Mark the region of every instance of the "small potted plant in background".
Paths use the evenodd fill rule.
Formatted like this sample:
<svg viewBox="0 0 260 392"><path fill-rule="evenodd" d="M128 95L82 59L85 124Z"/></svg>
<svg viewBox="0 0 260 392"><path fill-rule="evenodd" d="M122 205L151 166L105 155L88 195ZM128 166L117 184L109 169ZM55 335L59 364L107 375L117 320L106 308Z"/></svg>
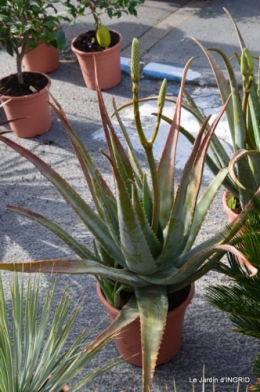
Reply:
<svg viewBox="0 0 260 392"><path fill-rule="evenodd" d="M68 348L67 344L83 303L81 298L76 305L68 295L68 287L65 288L58 303L56 296L56 287L58 282L57 278L49 280L45 295L41 296L44 289L41 285L40 274L36 274L33 278L27 278L22 274L18 276L14 272L12 281L5 292L6 287L4 278L0 275L0 391L5 392L18 392L22 390L26 392L42 392L47 391L58 392L77 391L93 379L120 362L113 359L101 367L86 373L86 368L94 357L111 338L106 338L98 342L95 346L89 340L89 327L84 328ZM69 387L68 383L73 381L78 374L81 378Z"/></svg>
<svg viewBox="0 0 260 392"><path fill-rule="evenodd" d="M231 62L224 52L216 48L212 48L208 50L198 43L204 52L212 68L223 104L228 100L230 94L231 98L226 110L227 121L232 143L234 154L232 158L228 157L221 143L216 143L213 147L215 154L213 160L217 168L228 165L230 169L230 175L224 184L227 190L224 194L223 199L224 208L229 217L229 221L234 220L238 214L250 200L260 185L260 178L258 168L260 164L260 140L259 136L260 126L260 94L254 74L255 66L253 57L244 42L241 34L234 20L229 12L224 8L225 11L233 23L239 41L241 52L240 54L235 53L234 58L238 62L240 69L240 77L242 81L242 91L240 91L239 82L236 77L234 69ZM216 53L220 55L225 65L229 80L227 81L211 52Z"/></svg>
<svg viewBox="0 0 260 392"><path fill-rule="evenodd" d="M12 99L4 108L7 118L28 117L18 122L14 122L10 125L12 130L17 136L24 137L32 137L47 132L51 126L51 118L49 105L47 103L50 84L50 79L41 73L53 70L59 65L58 53L56 48L61 49L65 46L65 34L61 27L61 20L68 20L67 16L62 16L58 14L54 4L59 2L59 0L52 1L34 0L26 0L22 1L10 0L0 0L0 41L10 55L16 57L17 73L5 77L0 80L0 100L6 101L11 97ZM31 66L27 60L27 72L23 72L22 67L22 63L26 56L31 58L36 50L36 58L39 58L39 51L45 48L49 54L44 53L44 60L40 58L40 65ZM52 50L56 51L54 65L45 64L51 59Z"/></svg>
<svg viewBox="0 0 260 392"><path fill-rule="evenodd" d="M87 10L93 15L95 30L91 30L83 33L72 40L71 47L76 56L79 63L86 86L91 89L96 89L95 74L95 70L94 61L96 65L96 71L100 90L111 89L120 83L121 79L120 51L121 49L122 37L120 33L109 29L101 23L101 16L104 12L110 17L121 17L123 13L137 16L137 7L145 1L143 0L116 0L112 2L108 0L79 0L75 8L70 7L71 12L75 18L84 14Z"/></svg>
<svg viewBox="0 0 260 392"><path fill-rule="evenodd" d="M139 40L133 39L131 67L134 117L137 133L147 159L149 171L144 171L136 155L126 130L114 104L115 111L128 148L124 149L106 111L101 92L97 90L103 126L109 152L101 152L110 164L114 182L111 189L94 163L88 151L69 123L60 105L54 100L52 107L64 125L84 174L88 189L95 205L96 211L52 168L34 154L8 138L0 134L0 140L28 159L53 184L95 237L94 248L89 250L57 224L34 212L19 207L7 206L8 210L18 213L36 221L57 235L76 253L79 258L10 263L1 261L0 269L33 272L40 270L45 273L80 273L93 274L97 279L99 296L107 307L112 318L112 312L117 314L115 320L98 338L103 338L114 332L116 328L134 324L137 335L127 332L119 335L116 341L120 354L129 362L143 367L143 392L150 391L156 364L167 362L178 353L181 343L183 321L186 307L191 300L194 292L194 282L209 271L229 251L241 256L241 260L254 275L257 271L235 247L236 239L234 235L241 227L246 219L245 212L228 228L224 225L223 229L198 245L194 243L209 208L228 171L227 167L220 171L199 198L206 153L211 138L225 107L205 135L206 119L199 132L177 188L175 182L175 157L179 131L182 99L186 74L191 61L186 64L173 119L159 163L154 160L153 146L158 134L166 93L166 79L162 84L158 98L158 107L155 124L151 138L147 139L140 120L138 86L140 74ZM253 201L246 206L253 209Z"/></svg>

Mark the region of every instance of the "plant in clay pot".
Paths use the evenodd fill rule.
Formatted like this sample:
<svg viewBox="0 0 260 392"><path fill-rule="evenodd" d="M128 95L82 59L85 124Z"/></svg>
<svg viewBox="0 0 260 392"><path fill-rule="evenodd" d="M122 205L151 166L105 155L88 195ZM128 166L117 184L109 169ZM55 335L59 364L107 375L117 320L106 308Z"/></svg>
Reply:
<svg viewBox="0 0 260 392"><path fill-rule="evenodd" d="M159 163L156 163L153 152L154 142L158 136L159 128L166 96L166 79L162 84L158 98L158 107L155 126L150 139L146 137L140 118L138 84L140 76L139 40L133 39L131 69L133 99L133 114L140 143L147 159L148 169L144 170L135 153L128 134L114 104L115 113L128 149L124 149L107 113L100 90L97 91L101 116L108 149L101 152L110 165L116 189L110 188L105 178L98 169L86 148L69 123L60 105L56 101L49 103L64 125L84 175L88 189L95 205L95 210L50 166L35 155L18 144L4 136L0 135L0 140L30 161L57 189L82 220L95 239L92 249L88 249L57 224L34 212L26 209L8 205L7 209L34 220L60 237L76 254L78 258L47 260L11 263L1 261L0 269L33 272L40 270L44 273L79 274L91 274L95 276L100 287L101 295L112 308L118 311L118 316L99 337L109 336L119 327L124 328L133 322L137 322L139 349L128 357L126 353L123 357L130 361L134 353L141 356L140 364L143 368L142 387L143 392L150 391L154 372L161 345L171 346L170 342L174 340L176 326L170 332L170 338L163 342L171 313L171 299L179 297L177 307L173 312L179 313L183 301L190 302L194 289L194 282L205 274L217 263L222 264L221 259L226 252L234 252L254 275L257 271L236 248L236 238L234 234L242 227L246 217L246 211L255 208L252 200L235 222L201 243L195 245L196 238L210 206L228 171L227 167L220 171L206 189L199 195L202 180L205 157L212 136L225 107L204 135L208 121L208 117L200 130L185 166L178 187L175 183L175 157L179 131L182 99L186 74L191 61L186 65L172 122ZM180 347L180 341L175 344L173 352L160 360L161 364L177 354ZM181 329L184 313L177 329Z"/></svg>
<svg viewBox="0 0 260 392"><path fill-rule="evenodd" d="M13 0L0 0L0 41L10 55L16 57L17 73L5 77L0 80L0 100L5 101L12 97L12 100L4 107L7 119L24 116L29 118L11 124L11 128L17 136L26 137L30 137L47 132L51 126L51 120L50 109L46 101L48 100L48 90L50 86L50 80L47 76L37 72L22 72L22 63L24 56L41 43L61 49L65 46L65 35L61 27L61 20L69 20L68 17L59 15L54 5L55 3L59 3L59 0L53 2L40 0L27 0L23 1ZM21 110L20 106L21 102L23 106Z"/></svg>
<svg viewBox="0 0 260 392"><path fill-rule="evenodd" d="M79 334L67 349L66 345L76 322L83 303L82 299L72 306L73 301L68 295L67 291L68 287L65 288L58 303L56 297L57 278L49 281L46 293L42 296L41 274L37 274L32 278L26 278L22 273L19 277L15 272L11 284L6 288L5 279L0 274L0 391L5 392L17 392L21 391L30 392L60 391L64 392L81 390L84 385L118 363L114 360L95 370L82 374L80 380L76 382L69 389L68 384L87 367L98 352L102 349L109 339L100 340L94 347L93 342L89 342L89 332L87 327Z"/></svg>
<svg viewBox="0 0 260 392"><path fill-rule="evenodd" d="M211 154L207 156L206 163L215 176L223 167L230 167L230 174L224 179L223 184L228 192L224 194L223 200L225 205L228 198L229 208L235 212L230 219L230 221L242 210L252 197L260 185L259 167L260 163L260 92L258 84L255 79L254 72L255 66L253 57L246 46L239 30L229 11L223 8L231 20L235 28L241 49L241 54L235 54L234 59L239 63L240 74L237 79L233 65L224 52L217 48L212 48L206 49L201 43L194 39L203 51L207 58L214 74L223 105L227 103L225 111L234 156L230 157L226 151L222 142L217 135L213 135L210 145ZM186 101L182 106L193 114L201 125L204 120L204 116L193 100L187 92L185 92ZM224 63L228 76L228 81L212 53L212 52L220 55ZM181 131L191 143L194 143L194 137L186 130L181 127ZM242 90L240 92L239 83L240 78L242 81ZM171 119L164 118L170 123Z"/></svg>
<svg viewBox="0 0 260 392"><path fill-rule="evenodd" d="M226 109L227 120L234 154L232 158L228 157L221 143L217 141L212 147L215 153L213 170L214 172L224 166L229 166L230 170L230 174L226 179L224 184L231 197L228 197L228 204L229 208L237 213L242 210L252 197L260 185L260 179L257 168L260 162L259 115L260 111L259 90L254 75L254 59L244 42L240 32L234 20L228 11L224 9L234 25L239 41L241 53L234 56L239 64L242 82L242 92L240 93L239 83L236 77L234 69L230 61L224 53L218 49L213 49L207 50L199 43L206 56L213 70L223 103L227 101L229 95L231 94L231 99ZM225 78L223 74L211 53L211 51L215 52L221 56L224 62L229 79L229 83Z"/></svg>
<svg viewBox="0 0 260 392"><path fill-rule="evenodd" d="M122 40L122 36L118 32L108 29L101 21L102 14L106 13L110 18L115 17L120 18L123 13L137 16L137 7L145 2L142 0L118 0L111 2L108 0L78 0L76 7L70 7L71 14L76 18L88 11L92 14L94 22L95 30L90 30L81 34L77 37L73 39L71 47L73 52L76 54L82 73L85 82L88 88L96 89L95 74L96 71L100 89L109 89L114 87L120 83L121 79L120 53Z"/></svg>

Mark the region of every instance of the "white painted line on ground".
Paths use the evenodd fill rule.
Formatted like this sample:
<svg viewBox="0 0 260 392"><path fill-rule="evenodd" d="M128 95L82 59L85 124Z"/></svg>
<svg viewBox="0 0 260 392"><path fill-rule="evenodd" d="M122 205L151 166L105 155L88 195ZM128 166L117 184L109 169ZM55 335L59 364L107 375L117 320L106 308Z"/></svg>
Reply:
<svg viewBox="0 0 260 392"><path fill-rule="evenodd" d="M164 64L152 62L148 64L143 68L143 75L146 76L158 79L162 79L166 78L167 80L176 81L181 81L184 68L185 67L176 66L168 64ZM200 77L202 75L198 72L194 71L190 68L187 73L186 81L191 81Z"/></svg>

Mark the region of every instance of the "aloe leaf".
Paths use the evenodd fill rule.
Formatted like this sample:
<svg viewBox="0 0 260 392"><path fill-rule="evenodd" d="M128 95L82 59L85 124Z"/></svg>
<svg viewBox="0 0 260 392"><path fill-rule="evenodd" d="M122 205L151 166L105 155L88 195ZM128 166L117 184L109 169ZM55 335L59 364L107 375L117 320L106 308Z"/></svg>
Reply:
<svg viewBox="0 0 260 392"><path fill-rule="evenodd" d="M95 166L90 157L87 151L80 138L76 135L69 122L62 108L55 98L50 94L55 104L55 105L50 102L49 104L56 114L62 123L66 131L75 153L78 159L80 164L94 202L97 209L100 215L102 216L97 198L93 188L93 186L90 174L95 173ZM89 164L86 166L86 162Z"/></svg>
<svg viewBox="0 0 260 392"><path fill-rule="evenodd" d="M119 314L113 322L93 340L93 342L89 345L88 350L92 350L99 345L101 340L108 338L108 337L113 335L132 322L139 316L139 312L136 300L133 295L125 305L124 305Z"/></svg>
<svg viewBox="0 0 260 392"><path fill-rule="evenodd" d="M224 104L228 98L231 92L231 89L224 75L215 59L212 55L199 41L194 38L192 38L200 47L203 51L208 60L214 74L219 91L221 96L222 102ZM232 140L234 140L234 132L235 134L234 125L234 120L233 113L232 102L230 102L227 108L226 113ZM229 71L231 74L231 79L235 84L236 86L236 81L234 73L231 67L230 67ZM223 56L225 56L223 52L221 52Z"/></svg>
<svg viewBox="0 0 260 392"><path fill-rule="evenodd" d="M208 119L206 119L198 134L193 146L192 151L183 171L181 180L175 199L175 201L171 216L166 229L164 247L161 255L158 260L158 265L168 265L182 253L186 246L190 233L191 228L193 224L196 205L202 179L204 163L206 154L210 141L212 135L223 113L228 101L210 127L203 139L203 135ZM201 214L196 230L197 232L202 223L207 212L207 210L200 210L204 215ZM208 201L209 206L214 199L214 193L211 195L212 199Z"/></svg>
<svg viewBox="0 0 260 392"><path fill-rule="evenodd" d="M156 258L160 253L162 249L162 244L161 244L151 228L150 224L149 224L142 205L139 199L136 187L133 184L133 190L132 194L133 206L139 220L141 227L146 239L153 258Z"/></svg>
<svg viewBox="0 0 260 392"><path fill-rule="evenodd" d="M121 160L119 153L113 139L111 137L111 143L113 150L113 154L115 162L116 167L122 178L128 191L129 195L131 195L131 182L135 181L134 180L134 173L131 169L129 177L129 173Z"/></svg>
<svg viewBox="0 0 260 392"><path fill-rule="evenodd" d="M135 274L127 270L110 267L101 264L95 261L83 259L57 259L53 260L46 260L14 263L6 262L0 262L0 270L34 273L40 271L44 273L84 274L98 275L98 276L116 281L133 286L146 286L146 283Z"/></svg>
<svg viewBox="0 0 260 392"><path fill-rule="evenodd" d="M249 113L251 124L251 129L248 129L249 139L252 140L257 150L260 150L260 105L258 96L257 91L257 87L255 81L253 80L249 96Z"/></svg>
<svg viewBox="0 0 260 392"><path fill-rule="evenodd" d="M141 273L145 271L148 274L156 271L157 267L151 254L147 241L143 232L137 216L130 199L129 194L121 175L112 160L109 161L112 165L117 186L117 202L118 208L119 226L121 245L121 249L125 259L128 269L136 273ZM109 158L105 153L105 154L109 160Z"/></svg>
<svg viewBox="0 0 260 392"><path fill-rule="evenodd" d="M244 201L244 205L250 200L255 192L256 192L260 185L260 175L259 171L260 157L260 151L250 150L238 150L233 156L230 161L229 167L230 175L233 180L238 186L246 191L247 198ZM236 173L235 166L239 162L237 161L242 161L239 166L244 168L243 182L239 181ZM248 185L248 178L250 175L254 178Z"/></svg>
<svg viewBox="0 0 260 392"><path fill-rule="evenodd" d="M49 103L63 124L65 128L70 141L80 164L96 207L99 214L102 219L105 219L110 229L111 234L117 245L119 245L118 236L118 223L115 216L110 208L110 204L107 203L106 194L113 198L113 194L103 177L92 160L88 151L82 141L75 132L71 126L62 108L52 95L52 97L56 105Z"/></svg>
<svg viewBox="0 0 260 392"><path fill-rule="evenodd" d="M146 174L145 173L143 177L142 192L142 201L144 212L147 218L150 225L152 224L152 216L153 208L151 195L148 183Z"/></svg>
<svg viewBox="0 0 260 392"><path fill-rule="evenodd" d="M237 175L240 179L243 178L244 187L238 187L239 194L239 198L241 205L243 209L250 199L255 189L255 180L254 175L252 172L249 162L245 159L243 159L238 162L236 170L237 174Z"/></svg>
<svg viewBox="0 0 260 392"><path fill-rule="evenodd" d="M133 170L131 164L123 147L115 131L111 121L108 115L103 99L100 89L97 86L97 91L100 113L104 132L107 144L109 150L110 156L114 162L120 162L120 166L122 166L127 174L128 179L133 179ZM117 155L115 158L115 150Z"/></svg>
<svg viewBox="0 0 260 392"><path fill-rule="evenodd" d="M156 121L152 136L148 143L151 145L153 145L155 141L158 134L159 129L161 121L162 112L165 104L166 93L167 87L167 81L168 80L164 79L161 85L161 87L159 93L157 102L157 106Z"/></svg>
<svg viewBox="0 0 260 392"><path fill-rule="evenodd" d="M135 153L134 149L128 134L119 114L119 110L116 106L114 98L113 98L112 102L115 115L119 124L124 137L127 144L130 158L131 165L139 180L142 181L143 176L143 172Z"/></svg>
<svg viewBox="0 0 260 392"><path fill-rule="evenodd" d="M175 109L173 118L161 157L160 161L158 165L157 172L158 179L160 192L160 215L159 219L163 230L169 219L174 200L174 178L177 141L178 141L181 112L182 99L186 75L189 67L193 59L190 59L185 66L184 70L179 94Z"/></svg>
<svg viewBox="0 0 260 392"><path fill-rule="evenodd" d="M199 199L196 205L195 211L192 224L187 242L185 248L184 252L189 251L191 247L192 247L202 224L210 206L214 198L228 173L228 168L221 170L216 176Z"/></svg>
<svg viewBox="0 0 260 392"><path fill-rule="evenodd" d="M35 221L45 227L56 235L61 239L80 257L84 259L87 258L97 261L99 261L92 252L89 251L85 246L81 244L77 241L68 233L58 225L41 215L36 212L26 209L19 207L9 205L5 207L9 211L17 213Z"/></svg>
<svg viewBox="0 0 260 392"><path fill-rule="evenodd" d="M210 145L210 149L214 157L214 161L219 169L220 169L227 166L229 161L229 156L226 151L219 139L215 134L213 134ZM200 111L196 104L186 90L185 92L184 90L184 95L187 100L189 104L189 105L186 106L182 105L192 114L193 114L198 121L200 125L202 125L204 120L204 116ZM210 167L210 158L208 154L207 153L207 157L206 161L209 167ZM214 174L218 173L217 172L211 169ZM210 126L207 126L207 131L209 127ZM227 99L231 98L229 96Z"/></svg>
<svg viewBox="0 0 260 392"><path fill-rule="evenodd" d="M180 258L179 262L183 265L179 268L169 267L168 269L146 277L147 282L157 285L179 285L186 282L186 280L191 278L203 264L204 262L209 260L214 254L217 258L219 253L220 253L222 257L223 252L228 252L233 254L240 258L241 263L251 272L251 276L254 276L258 271L244 256L242 253L233 246L228 244L220 244L222 245L211 246L202 250L194 255L184 262Z"/></svg>
<svg viewBox="0 0 260 392"><path fill-rule="evenodd" d="M244 148L246 144L246 128L243 115L241 102L239 90L234 71L226 55L220 50L215 48L210 50L214 51L219 54L222 58L224 62L229 75L229 79L230 83L232 98L234 125L234 134L233 132L233 128L230 128L231 135L233 140L233 144L235 151L239 149ZM226 113L228 117L229 113L227 108Z"/></svg>
<svg viewBox="0 0 260 392"><path fill-rule="evenodd" d="M215 134L213 133L209 149L210 148L214 155L214 161L207 152L205 161L211 172L216 176L222 168L228 166L230 159L223 146L220 142ZM233 194L233 195L238 197L238 193L237 188L229 177L225 177L223 181L223 186ZM185 136L188 141L193 145L196 138L187 130L183 127L181 125L179 129L181 134ZM172 120L166 116L162 116L162 119L166 122L170 124ZM205 119L203 116L203 122ZM213 144L215 145L211 148Z"/></svg>
<svg viewBox="0 0 260 392"><path fill-rule="evenodd" d="M70 185L54 170L47 164L35 155L21 146L7 138L1 135L0 136L0 140L23 156L37 167L37 168L56 188L67 202L78 215L96 238L112 256L116 260L124 266L124 259L122 253L113 240L105 223L90 207Z"/></svg>
<svg viewBox="0 0 260 392"><path fill-rule="evenodd" d="M250 202L246 206L244 210L239 214L235 220L223 229L205 241L191 249L190 251L181 255L179 259L175 261L175 266L178 267L182 266L184 263L195 255L200 253L204 249L223 244L228 243L234 246L238 242L238 238L235 234L240 230L245 223L249 212L255 211L255 200L253 197ZM260 196L260 188L255 194L255 196Z"/></svg>
<svg viewBox="0 0 260 392"><path fill-rule="evenodd" d="M245 48L245 44L241 34L235 21L229 11L224 7L223 6L223 10L224 10L231 20L234 26L235 30L237 34L238 40L240 44L241 51L243 51L243 48Z"/></svg>
<svg viewBox="0 0 260 392"><path fill-rule="evenodd" d="M168 310L168 306L167 287L159 286L150 286L142 290L142 288L136 288L135 291L140 316L141 330L142 354L142 392L150 392L157 358L166 322Z"/></svg>
<svg viewBox="0 0 260 392"><path fill-rule="evenodd" d="M211 158L207 154L207 164L215 175L219 170L219 169L227 166L229 161L229 157L226 151L216 135L214 134L211 141L210 146L211 151L214 155L214 160L216 161L218 166L215 165ZM186 110L195 117L199 124L202 125L205 119L204 115L199 110L195 103L191 105L189 100L191 97L188 98L189 103L182 102L182 108ZM180 125L180 131L192 144L195 138L186 130ZM154 101L158 99L152 96L145 98L139 99L139 103ZM122 110L132 105L132 101L118 107L118 111ZM170 125L172 123L172 119L162 114L161 118ZM177 100L176 98L172 98L166 97L164 101L170 102L176 104ZM234 195L236 191L235 187L230 189L231 185L230 183L228 188ZM185 97L187 96L186 90L184 93ZM227 100L229 96L227 93ZM151 114L156 115L155 112Z"/></svg>

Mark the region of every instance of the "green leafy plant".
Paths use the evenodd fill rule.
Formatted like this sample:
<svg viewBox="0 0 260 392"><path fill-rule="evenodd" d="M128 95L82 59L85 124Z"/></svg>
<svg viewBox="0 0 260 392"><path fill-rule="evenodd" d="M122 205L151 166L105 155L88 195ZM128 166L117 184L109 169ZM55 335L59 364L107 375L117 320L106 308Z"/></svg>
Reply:
<svg viewBox="0 0 260 392"><path fill-rule="evenodd" d="M106 47L110 45L111 37L110 33L106 26L102 25L101 18L102 14L107 14L111 18L115 17L120 18L124 14L128 14L132 15L137 16L137 8L146 0L116 0L112 1L106 0L77 0L76 5L71 4L68 0L67 4L66 4L70 13L75 17L75 21L86 12L89 11L93 17L96 30L96 39L101 47Z"/></svg>
<svg viewBox="0 0 260 392"><path fill-rule="evenodd" d="M235 211L236 209L237 202L235 197L233 196L231 196L228 200L227 205L228 203L228 207L232 210Z"/></svg>
<svg viewBox="0 0 260 392"><path fill-rule="evenodd" d="M241 227L246 218L245 211L229 228L225 227L218 233L201 243L194 245L195 240L209 208L216 194L228 172L228 168L222 169L199 197L206 153L211 138L225 107L205 134L208 118L204 122L198 134L178 185L175 184L175 157L178 138L183 93L186 74L191 61L186 64L173 119L159 163L156 163L153 153L153 146L158 134L166 93L166 79L162 84L158 98L158 108L156 122L152 136L149 141L144 133L139 110L139 95L140 61L138 40L134 38L132 48L131 72L132 82L134 119L137 133L147 159L148 169L146 173L137 158L126 130L114 103L115 113L127 146L127 152L123 147L115 131L105 108L101 92L97 89L100 110L108 151L100 151L110 165L114 179L116 190L111 189L93 161L88 151L69 123L60 105L56 101L49 103L64 125L81 167L90 193L96 207L96 211L82 199L80 195L50 166L35 155L10 139L0 135L0 140L30 161L57 189L82 220L94 237L93 249L88 249L55 223L36 213L19 207L7 206L8 210L21 214L36 221L57 235L77 254L80 258L13 263L0 262L0 269L34 272L39 269L43 272L92 274L96 276L106 298L114 307L121 308L120 293L126 289L132 296L122 309L117 319L104 334L109 333L116 327L126 325L139 316L141 324L143 375L143 391L150 391L157 356L165 325L168 309L168 295L192 283L208 272L215 263L222 264L220 260L225 253L229 251L241 256L241 260L255 275L256 269L251 266L235 246L236 242L234 235ZM253 201L247 205L247 209L254 208Z"/></svg>
<svg viewBox="0 0 260 392"><path fill-rule="evenodd" d="M95 345L89 342L90 334L87 327L79 334L68 349L64 349L82 306L82 301L78 301L71 310L72 300L68 295L66 286L57 305L55 301L57 279L49 281L45 297L41 297L40 274L36 274L34 278L30 278L26 281L23 274L19 276L14 272L12 284L8 288L8 297L4 290L5 286L2 278L0 275L0 392L6 392L31 391L29 392L59 391L77 375L81 373L84 369L109 340L109 338L101 340ZM115 359L101 367L84 374L70 389L71 392L79 390L87 383L116 364Z"/></svg>
<svg viewBox="0 0 260 392"><path fill-rule="evenodd" d="M0 41L2 45L6 47L7 52L12 56L16 56L17 71L19 84L23 84L22 65L22 60L26 52L39 45L39 43L44 42L48 45L52 45L60 50L64 48L66 43L65 34L61 25L61 21L70 21L69 17L63 13L59 13L55 5L61 4L60 0L49 1L41 0L0 0Z"/></svg>

